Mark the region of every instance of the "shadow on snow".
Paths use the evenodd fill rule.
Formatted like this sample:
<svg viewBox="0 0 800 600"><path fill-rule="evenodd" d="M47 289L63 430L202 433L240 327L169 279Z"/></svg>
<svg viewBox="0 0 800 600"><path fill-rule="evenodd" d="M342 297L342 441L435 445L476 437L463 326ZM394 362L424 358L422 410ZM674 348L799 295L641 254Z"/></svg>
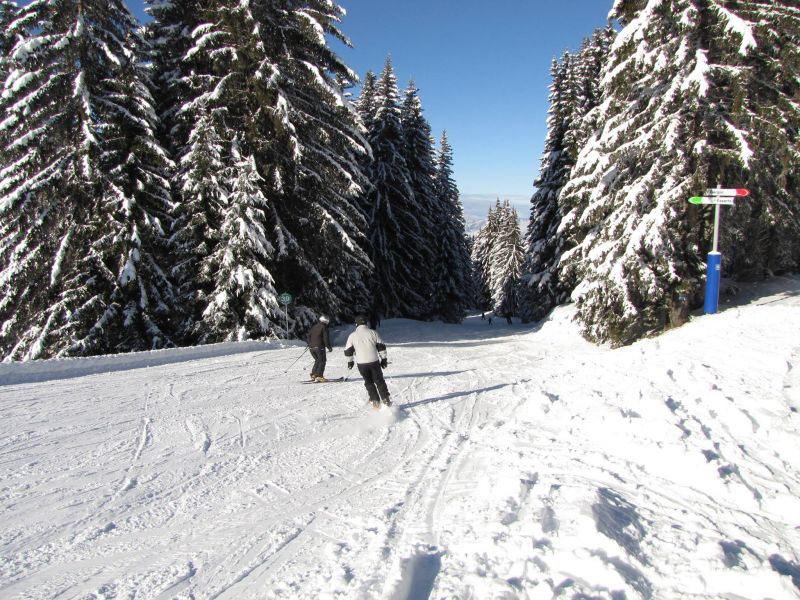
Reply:
<svg viewBox="0 0 800 600"><path fill-rule="evenodd" d="M479 389L472 389L453 392L432 398L424 399L398 405L398 409L405 410L428 404L460 397L468 396L474 394L479 394L496 390L513 385L512 383L503 383Z"/></svg>

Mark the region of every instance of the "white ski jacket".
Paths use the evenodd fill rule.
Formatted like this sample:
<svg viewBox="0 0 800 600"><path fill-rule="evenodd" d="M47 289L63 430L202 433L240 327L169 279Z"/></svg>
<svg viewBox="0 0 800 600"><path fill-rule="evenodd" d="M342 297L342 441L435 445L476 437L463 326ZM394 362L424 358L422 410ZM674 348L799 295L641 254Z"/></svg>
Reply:
<svg viewBox="0 0 800 600"><path fill-rule="evenodd" d="M344 352L347 357L353 357L355 354L355 361L359 364L364 364L376 362L387 358L386 347L382 340L377 332L371 329L366 325L359 325L356 329L347 339Z"/></svg>

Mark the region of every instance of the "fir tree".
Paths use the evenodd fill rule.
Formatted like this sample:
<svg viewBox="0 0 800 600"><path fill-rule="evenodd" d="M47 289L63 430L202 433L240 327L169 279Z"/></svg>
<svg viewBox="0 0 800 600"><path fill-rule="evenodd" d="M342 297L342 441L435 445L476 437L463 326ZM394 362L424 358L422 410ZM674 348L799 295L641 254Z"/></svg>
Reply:
<svg viewBox="0 0 800 600"><path fill-rule="evenodd" d="M715 30L722 30L721 49L730 68L721 67L713 70L716 93L710 95L720 102L730 119L722 128L733 143L733 151L721 152L720 168L723 175L717 182L726 186L729 180L738 181L746 180L752 196L747 200L739 201L726 217L723 229L722 244L728 275L741 279L758 279L771 274L798 270L800 264L800 139L797 133L800 129L800 82L796 76L800 67L800 11L796 2L779 1L767 4L751 0L727 8L723 2L717 8Z"/></svg>
<svg viewBox="0 0 800 600"><path fill-rule="evenodd" d="M411 80L404 92L401 110L401 124L403 136L403 150L406 166L408 170L415 214L419 228L418 239L423 243L418 248L421 260L415 265L418 276L415 290L426 302L428 306L422 308L425 314L431 314L435 282L433 273L441 256L437 250L437 241L441 244L442 227L450 227L449 219L451 214L446 204L450 199L444 199L435 188L435 178L437 174L431 128L424 115L418 89Z"/></svg>
<svg viewBox="0 0 800 600"><path fill-rule="evenodd" d="M159 122L158 139L177 162L171 174L176 211L171 233L174 260L170 273L176 284L183 315L178 330L179 342L192 344L191 332L197 322L207 290L198 283L199 262L208 255L210 248L207 237L212 222L219 223L219 211L214 211L215 201L226 194L220 188L223 169L221 141L216 135L211 116L204 105L189 114L180 112L197 88L203 66L187 56L194 43L191 33L200 25L203 14L199 0L145 0L145 10L153 18L144 28L153 75L153 90Z"/></svg>
<svg viewBox="0 0 800 600"><path fill-rule="evenodd" d="M264 225L264 213L268 208L268 201L262 192L261 178L252 157L239 156L235 148L231 155L239 159L235 164L235 176L230 194L222 207L222 222L216 231L219 239L214 251L201 264L200 275L202 280L211 282L211 291L206 295L207 303L201 319L195 326L195 335L200 343L246 340L255 337L287 335L277 329L282 314L277 301L272 275L265 266L273 257L275 249L268 239Z"/></svg>
<svg viewBox="0 0 800 600"><path fill-rule="evenodd" d="M190 30L194 43L180 62L180 80L190 96L177 112L177 123L200 124L202 115L213 125L217 139L226 148L237 138L243 155L251 156L260 176L256 184L268 202L260 218L274 253L247 255L247 259L261 262L246 266L254 272L265 267L282 291L290 291L297 298L289 328L297 334L313 321L315 311L347 316L352 307L366 302L370 261L363 247L365 219L358 202L365 180L358 164L365 145L355 109L344 99L341 83L356 77L327 46L326 34L346 41L335 25L343 14L339 6L320 0L312 0L285 7L279 2L247 2L232 4L218 0L204 4L201 23ZM227 173L235 173L236 160L229 151L219 157ZM210 252L226 241L214 232L206 241ZM183 157L190 151L178 135L176 151ZM205 217L212 227L216 217L212 214ZM231 189L232 181L222 182L222 189ZM187 140L195 136L190 126L187 130Z"/></svg>
<svg viewBox="0 0 800 600"><path fill-rule="evenodd" d="M505 201L496 217L497 221L497 230L491 246L491 252L488 258L489 268L488 279L493 309L496 314L509 316L516 314L518 305L517 290L522 273L524 258L524 249L516 210Z"/></svg>
<svg viewBox="0 0 800 600"><path fill-rule="evenodd" d="M446 133L443 131L436 162L435 189L436 206L440 212L437 220L439 224L438 231L433 238L437 240L434 280L434 292L432 300L432 314L446 322L457 323L462 321L474 296L469 244L466 236L463 212L458 190L452 174L453 155Z"/></svg>
<svg viewBox="0 0 800 600"><path fill-rule="evenodd" d="M182 323L181 330L187 342L197 340L198 323L202 321L202 314L214 289L208 270L205 277L200 271L200 266L209 256L212 250L223 238L213 239L224 218L223 214L228 206L229 182L225 168L225 159L229 152L220 138L210 115L201 108L198 112L198 120L191 132L188 142L180 162L178 191L181 199L177 209L172 240L177 253L172 272L179 287L181 303L186 313L186 320Z"/></svg>
<svg viewBox="0 0 800 600"><path fill-rule="evenodd" d="M112 187L104 201L114 226L116 255L110 258L121 265L123 256L126 263L116 282L109 282L113 302L121 307L124 318L116 348L140 350L172 343L167 338L175 333L174 321L178 318L179 309L167 263L172 254L169 236L174 211L170 179L173 165L166 152L156 139L157 122L146 71L137 61L141 51L134 47L128 56L128 66L113 80L107 83L109 89L104 101L114 104L114 111L125 118L110 118L104 130L104 162L109 172L107 178Z"/></svg>
<svg viewBox="0 0 800 600"><path fill-rule="evenodd" d="M364 78L358 98L354 102L354 106L357 110L365 139L369 139L371 132L375 127L375 116L376 112L375 99L377 84L377 78L373 70L368 70ZM362 248L371 258L373 254L367 231L372 212L372 207L370 199L374 189L372 183L369 179L373 161L372 147L367 142L364 154L359 157L359 165L366 178L364 189L359 198L359 206L366 219L365 235L362 241ZM364 305L356 307L359 313L369 312L376 313L378 309L375 305L375 299L371 297L366 299Z"/></svg>
<svg viewBox="0 0 800 600"><path fill-rule="evenodd" d="M8 66L9 54L14 45L15 40L10 31L11 25L16 18L19 10L16 2L9 0L0 0L0 74L4 82L8 74Z"/></svg>
<svg viewBox="0 0 800 600"><path fill-rule="evenodd" d="M558 231L562 216L559 204L559 195L562 187L566 184L575 157L570 152L566 144L567 133L572 125L571 117L574 112L569 103L571 99L567 75L573 58L566 52L560 63L554 60L551 69L552 78L548 124L548 131L539 175L534 183L536 190L531 199L531 210L526 238L527 252L523 285L519 292L523 301L521 310L524 321L541 319L558 303L564 299L559 289L557 277L558 260L564 243Z"/></svg>
<svg viewBox="0 0 800 600"><path fill-rule="evenodd" d="M417 291L426 288L420 284L424 276L417 267L426 264L428 240L421 239L422 229L418 219L409 170L404 157L404 145L398 89L391 62L388 58L375 90L375 115L368 138L372 151L372 159L368 172L372 186L366 200L369 213L369 245L375 269L372 286L372 310L384 316L399 316L419 318L427 311L426 298Z"/></svg>
<svg viewBox="0 0 800 600"><path fill-rule="evenodd" d="M494 206L489 209L486 222L475 237L471 255L475 277L475 294L478 307L485 311L492 308L492 293L490 283L491 261L494 243L498 238L502 208L498 197Z"/></svg>
<svg viewBox="0 0 800 600"><path fill-rule="evenodd" d="M374 72L370 70L366 72L359 97L355 103L355 105L366 133L372 129L376 112L375 99L377 84L377 78Z"/></svg>
<svg viewBox="0 0 800 600"><path fill-rule="evenodd" d="M203 22L203 17L209 14L203 10L200 0L145 0L146 12L152 16L152 21L145 26L145 36L148 42L153 65L156 108L160 123L160 141L175 155L187 146L192 124L191 118L197 115L182 115L181 110L194 95L193 91L199 87L205 67L189 55L189 51L194 45L192 34Z"/></svg>
<svg viewBox="0 0 800 600"><path fill-rule="evenodd" d="M280 89L288 104L289 123L297 134L299 156L295 152L295 144L279 146L278 165L288 163L289 168L282 172L284 191L279 197L272 223L276 231L281 224L287 230L284 236L289 253L279 253L275 279L281 282L312 310L351 319L356 306L365 303L368 296L368 282L372 266L367 253L362 250L366 221L358 200L366 185L365 176L358 165L366 145L354 107L345 101L338 80L356 81L357 77L328 47L325 36L331 36L349 45L348 41L336 26L344 14L342 9L327 0L306 0L291 11L286 33L274 51L280 57ZM309 327L315 320L313 314L297 311L294 317ZM276 6L273 20L279 23L284 11Z"/></svg>
<svg viewBox="0 0 800 600"><path fill-rule="evenodd" d="M0 0L0 82L5 82L8 76L10 64L10 53L15 43L14 35L10 31L12 24L16 18L19 9L15 1L4 0ZM6 142L3 131L0 131L0 165L5 165L6 161L4 157ZM0 114L6 115L6 99L3 94L0 94Z"/></svg>
<svg viewBox="0 0 800 600"><path fill-rule="evenodd" d="M745 1L734 3L711 0L700 6L690 0L656 1L617 0L613 14L626 26L616 38L602 79L604 103L588 114L597 130L582 148L568 184L560 193L564 209L563 232L578 245L562 256L560 279L580 283L574 293L584 332L590 339L626 343L670 324L671 315L681 314L680 304L699 298L704 274L704 254L710 243L710 212L687 205L687 198L719 183L729 187L748 187L754 196L727 213L722 247L724 272L731 276L757 276L798 267L798 140L797 80L799 19L793 3Z"/></svg>
<svg viewBox="0 0 800 600"><path fill-rule="evenodd" d="M163 266L171 210L168 180L169 161L154 137L155 118L145 70L139 60L144 48L135 19L120 0L71 2L39 0L22 7L9 32L15 39L4 92L6 115L0 127L5 143L0 189L0 289L0 353L14 359L146 349L169 345L175 307L172 288Z"/></svg>
<svg viewBox="0 0 800 600"><path fill-rule="evenodd" d="M540 320L557 304L566 300L575 285L559 280L559 264L562 253L575 245L574 240L565 235L562 229L562 218L570 209L569 203L560 197L561 190L568 181L579 152L594 128L594 123L588 116L602 100L602 91L598 82L615 32L610 28L596 30L592 37L583 41L580 53L576 55L565 53L560 62L554 61L551 70L552 79L548 120L548 132L539 175L534 183L536 190L531 200L531 211L526 238L527 254L523 284L519 291L521 305L520 312L524 320Z"/></svg>
<svg viewBox="0 0 800 600"><path fill-rule="evenodd" d="M604 101L604 91L601 84L601 79L616 33L612 27L597 28L591 37L583 39L578 55L572 56L566 69L564 86L568 94L568 98L563 116L567 121L563 139L566 148L574 163L577 156L589 137L595 131L597 124L593 117L593 109Z"/></svg>

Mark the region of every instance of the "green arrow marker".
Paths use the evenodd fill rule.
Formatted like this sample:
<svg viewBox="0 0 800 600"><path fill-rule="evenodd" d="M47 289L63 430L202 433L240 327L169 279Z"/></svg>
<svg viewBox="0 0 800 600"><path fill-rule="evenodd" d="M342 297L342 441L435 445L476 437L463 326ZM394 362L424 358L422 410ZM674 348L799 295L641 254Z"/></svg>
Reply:
<svg viewBox="0 0 800 600"><path fill-rule="evenodd" d="M701 204L703 199L703 197L690 197L688 201L693 204Z"/></svg>

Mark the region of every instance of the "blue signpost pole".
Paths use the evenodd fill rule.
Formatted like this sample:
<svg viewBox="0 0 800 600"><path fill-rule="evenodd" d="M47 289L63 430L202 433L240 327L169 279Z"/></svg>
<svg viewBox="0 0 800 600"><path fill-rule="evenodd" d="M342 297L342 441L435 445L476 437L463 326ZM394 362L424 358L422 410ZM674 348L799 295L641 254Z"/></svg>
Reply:
<svg viewBox="0 0 800 600"><path fill-rule="evenodd" d="M717 252L710 252L707 257L707 279L705 291L704 308L705 314L714 314L718 312L718 305L721 274L721 253Z"/></svg>
<svg viewBox="0 0 800 600"><path fill-rule="evenodd" d="M707 278L704 303L704 310L705 314L714 314L718 312L719 293L721 278L721 254L718 250L718 244L720 221L720 204L716 203L715 209L713 247L707 258Z"/></svg>
<svg viewBox="0 0 800 600"><path fill-rule="evenodd" d="M715 204L713 243L712 251L708 253L707 268L707 277L704 304L704 310L706 314L714 314L718 312L719 295L721 279L721 254L718 250L720 223L720 204L733 205L735 197L749 197L749 190L743 188L723 189L718 185L717 188L706 190L705 196L690 197L689 202L696 205L707 204Z"/></svg>

